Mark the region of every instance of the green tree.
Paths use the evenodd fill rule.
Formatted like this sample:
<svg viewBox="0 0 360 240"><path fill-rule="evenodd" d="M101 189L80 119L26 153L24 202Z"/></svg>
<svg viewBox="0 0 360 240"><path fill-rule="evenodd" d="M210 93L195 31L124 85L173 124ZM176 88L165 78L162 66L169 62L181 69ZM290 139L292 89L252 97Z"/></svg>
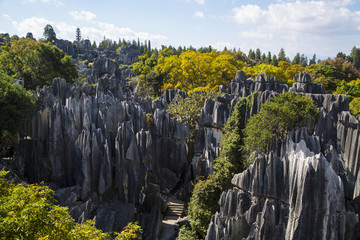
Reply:
<svg viewBox="0 0 360 240"><path fill-rule="evenodd" d="M36 107L35 102L35 95L31 92L26 90L21 86L16 83L14 83L12 79L4 74L0 72L0 109L1 107L0 116L0 135L1 137L6 130L13 135L31 116L34 112Z"/></svg>
<svg viewBox="0 0 360 240"><path fill-rule="evenodd" d="M309 65L316 64L316 55L315 53L311 59L310 58ZM345 59L345 58L344 57L344 59Z"/></svg>
<svg viewBox="0 0 360 240"><path fill-rule="evenodd" d="M351 62L347 61L342 58L336 58L332 59L328 59L317 64L313 67L315 73L315 77L316 81L324 85L326 91L330 93L334 92L339 84L343 80L347 82L360 78L360 72Z"/></svg>
<svg viewBox="0 0 360 240"><path fill-rule="evenodd" d="M354 46L352 50L351 51L350 55L352 59L352 62L357 69L360 69L360 48L358 48Z"/></svg>
<svg viewBox="0 0 360 240"><path fill-rule="evenodd" d="M350 110L353 114L359 116L360 114L360 79L359 79L348 82L344 81L341 81L340 85L338 85L336 90L333 94L344 94L349 98L350 104L349 103Z"/></svg>
<svg viewBox="0 0 360 240"><path fill-rule="evenodd" d="M248 54L248 58L252 60L255 60L256 56L255 57L255 52L251 49L250 49Z"/></svg>
<svg viewBox="0 0 360 240"><path fill-rule="evenodd" d="M302 63L301 62L300 57L300 53L297 53L294 58L292 62L290 63L293 65Z"/></svg>
<svg viewBox="0 0 360 240"><path fill-rule="evenodd" d="M258 47L255 52L255 59L257 60L261 60L261 51Z"/></svg>
<svg viewBox="0 0 360 240"><path fill-rule="evenodd" d="M0 157L6 156L7 157L12 157L16 148L17 142L15 134L25 123L32 115L35 111L36 107L35 101L36 99L35 95L31 92L26 90L21 86L13 81L11 78L0 72L0 140Z"/></svg>
<svg viewBox="0 0 360 240"><path fill-rule="evenodd" d="M284 142L288 133L290 131L296 127L300 127L305 126L307 120L311 118L312 122L317 120L319 111L317 109L312 99L307 98L303 96L290 92L282 94L261 106L259 113L251 117L246 125L244 132L245 137L244 140L244 149L249 155L256 151L256 152L262 154L267 152L271 143L277 138Z"/></svg>
<svg viewBox="0 0 360 240"><path fill-rule="evenodd" d="M92 48L95 48L93 49L97 48L97 45L95 39L92 44Z"/></svg>
<svg viewBox="0 0 360 240"><path fill-rule="evenodd" d="M276 66L278 66L278 61L276 55L273 55L271 62L271 65Z"/></svg>
<svg viewBox="0 0 360 240"><path fill-rule="evenodd" d="M50 24L47 24L44 28L44 30L43 35L45 39L49 42L54 42L52 41L56 40L56 34L53 28Z"/></svg>
<svg viewBox="0 0 360 240"><path fill-rule="evenodd" d="M77 27L76 30L76 41L79 42L80 42L82 38L81 35L81 31L79 27Z"/></svg>
<svg viewBox="0 0 360 240"><path fill-rule="evenodd" d="M12 35L10 39L13 40L18 40L19 38L19 36L15 34L16 35Z"/></svg>
<svg viewBox="0 0 360 240"><path fill-rule="evenodd" d="M204 92L195 92L188 97L184 98L180 96L176 101L171 103L168 107L169 113L177 120L181 122L185 122L189 124L190 134L190 139L194 139L195 135L196 127L201 111L207 98L215 98L217 94L213 92L208 93Z"/></svg>
<svg viewBox="0 0 360 240"><path fill-rule="evenodd" d="M0 49L0 71L1 71L15 79L20 79L24 80L25 88L28 89L34 90L38 87L41 87L45 85L50 85L55 77L59 77L64 78L71 83L79 76L75 66L72 62L72 58L68 56L61 50L55 46L48 43L43 43L28 39L22 38L18 40L11 40L10 46L2 46Z"/></svg>
<svg viewBox="0 0 360 240"><path fill-rule="evenodd" d="M68 212L68 208L55 205L54 192L45 186L21 184L16 185L4 178L7 172L0 170L0 239L49 239L60 240L64 239L75 240L100 239L109 240L113 238L107 233L104 233L95 227L93 221L88 221L83 224L78 224L73 220ZM120 240L135 239L140 239L142 230L137 223L129 223L120 234L115 232L116 238Z"/></svg>
<svg viewBox="0 0 360 240"><path fill-rule="evenodd" d="M359 116L360 118L360 97L356 97L358 98L354 98L350 103L350 110L353 114Z"/></svg>
<svg viewBox="0 0 360 240"><path fill-rule="evenodd" d="M278 61L287 61L287 56L286 58L285 50L282 48L281 48L278 55Z"/></svg>
<svg viewBox="0 0 360 240"><path fill-rule="evenodd" d="M306 67L307 65L308 60L307 57L306 58L304 54L302 54L300 58L300 64L302 67Z"/></svg>
<svg viewBox="0 0 360 240"><path fill-rule="evenodd" d="M137 94L141 97L145 98L146 96L150 96L155 98L160 95L161 95L161 88L163 84L164 78L162 75L157 72L153 70L150 70L150 72L146 74L139 75L137 78L138 84L137 82L136 90Z"/></svg>
<svg viewBox="0 0 360 240"><path fill-rule="evenodd" d="M243 139L242 130L245 125L246 115L258 93L256 93L246 97L242 98L236 103L230 116L224 127L224 134L221 143L221 156L214 161L214 173L204 180L200 180L195 186L189 204L189 214L191 218L191 230L184 233L195 232L199 239L204 239L212 215L219 210L218 201L222 192L231 188L231 179L234 174L244 170L245 156L242 149L243 143Z"/></svg>

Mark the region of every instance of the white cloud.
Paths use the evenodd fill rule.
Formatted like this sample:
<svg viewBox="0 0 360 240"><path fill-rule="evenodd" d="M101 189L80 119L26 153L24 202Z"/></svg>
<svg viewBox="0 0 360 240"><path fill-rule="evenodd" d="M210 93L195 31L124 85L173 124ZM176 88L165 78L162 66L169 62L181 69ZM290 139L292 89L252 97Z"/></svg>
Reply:
<svg viewBox="0 0 360 240"><path fill-rule="evenodd" d="M200 5L204 5L205 4L205 0L186 0L186 2L194 2Z"/></svg>
<svg viewBox="0 0 360 240"><path fill-rule="evenodd" d="M35 38L41 38L43 35L44 28L46 25L47 24L52 24L54 23L43 18L39 18L33 17L24 20L20 22L14 21L12 23L15 28L20 36L25 36L27 32L32 32Z"/></svg>
<svg viewBox="0 0 360 240"><path fill-rule="evenodd" d="M11 20L12 19L10 15L6 14L4 14L1 16L7 20Z"/></svg>
<svg viewBox="0 0 360 240"><path fill-rule="evenodd" d="M205 16L203 12L199 11L197 11L196 13L195 11L194 17L198 18L205 19Z"/></svg>
<svg viewBox="0 0 360 240"><path fill-rule="evenodd" d="M23 2L23 4L32 3L40 2L50 4L56 5L54 6L58 7L63 6L65 5L63 1L59 0L23 0L22 4Z"/></svg>
<svg viewBox="0 0 360 240"><path fill-rule="evenodd" d="M69 13L74 19L78 20L82 20L91 21L96 19L96 15L94 13L87 11L70 11Z"/></svg>
<svg viewBox="0 0 360 240"><path fill-rule="evenodd" d="M264 46L271 48L289 46L295 53L304 47L308 49L311 45L316 46L317 44L321 48L325 48L324 44L329 43L333 43L335 38L341 38L345 36L353 36L360 33L360 11L353 11L346 7L352 4L352 0L309 1L303 1L298 0L294 1L280 1L271 4L264 8L258 6L253 4L244 5L233 9L233 14L232 19L242 26L242 30L238 35L244 39L263 40L261 41L254 41L250 44L260 44L251 48Z"/></svg>
<svg viewBox="0 0 360 240"><path fill-rule="evenodd" d="M123 38L127 40L137 40L138 38L142 41L147 40L151 40L153 46L160 46L167 40L166 36L144 32L137 32L129 28L119 27L113 24L104 22L100 22L92 21L90 26L80 26L81 34L84 39L88 38L92 41L94 40L98 42L102 41L104 37L117 41L119 38ZM24 20L20 22L14 21L12 23L20 37L21 36L25 36L27 32L32 32L35 38L42 38L43 36L44 27L48 24L52 25L55 31L57 38L66 39L71 41L75 39L76 28L77 26L73 25L63 22L56 22L52 21L42 18L33 17Z"/></svg>
<svg viewBox="0 0 360 240"><path fill-rule="evenodd" d="M267 12L263 10L259 7L260 6L248 4L250 5L246 5L239 7L241 8L235 8L233 9L234 15L234 19L240 24L258 24L262 22L263 22L263 18L265 17L266 13Z"/></svg>
<svg viewBox="0 0 360 240"><path fill-rule="evenodd" d="M273 39L273 35L271 34L255 31L244 31L240 33L240 36L244 38L251 39Z"/></svg>
<svg viewBox="0 0 360 240"><path fill-rule="evenodd" d="M357 27L360 22L360 12L354 12L344 7L340 7L321 1L295 1L297 2L279 3L269 5L267 9L262 9L255 5L246 5L239 8L234 8L234 20L240 24L253 25L258 29L261 29L268 32L276 32L280 34L288 33L292 34L296 33L327 34L350 34L357 33Z"/></svg>

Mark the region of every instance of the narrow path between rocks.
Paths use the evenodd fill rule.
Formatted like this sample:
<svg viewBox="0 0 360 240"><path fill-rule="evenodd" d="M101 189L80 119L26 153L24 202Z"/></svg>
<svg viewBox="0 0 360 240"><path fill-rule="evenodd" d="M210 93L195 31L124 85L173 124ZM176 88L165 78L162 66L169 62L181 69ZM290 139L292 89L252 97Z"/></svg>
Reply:
<svg viewBox="0 0 360 240"><path fill-rule="evenodd" d="M177 222L177 221L182 215L184 211L184 202L183 202L172 196L167 198L167 209L160 228L159 240L172 240L176 238L176 234L179 230L179 226Z"/></svg>

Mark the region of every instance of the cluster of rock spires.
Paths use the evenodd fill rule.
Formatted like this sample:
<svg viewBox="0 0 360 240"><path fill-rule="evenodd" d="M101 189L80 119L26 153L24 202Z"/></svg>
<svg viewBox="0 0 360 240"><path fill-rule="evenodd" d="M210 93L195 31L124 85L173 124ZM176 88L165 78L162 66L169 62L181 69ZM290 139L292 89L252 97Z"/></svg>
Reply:
<svg viewBox="0 0 360 240"><path fill-rule="evenodd" d="M56 197L61 205L69 206L70 214L79 222L94 218L97 227L107 231L119 231L130 221L138 220L144 230L143 239L159 239L162 216L166 209L166 197L173 196L185 202L189 200L192 180L211 174L214 159L219 156L222 128L229 116L232 108L239 98L247 96L256 91L260 91L248 113L249 117L258 112L261 105L280 93L290 91L310 96L321 110L320 118L316 126L309 126L313 132L305 128L292 132L285 143L276 145L270 153L258 159L243 172L235 175L232 181L234 188L223 193L219 201L221 211L212 216L206 239L357 239L360 235L359 212L360 178L359 119L348 112L348 99L342 95L326 95L322 86L311 83L309 76L305 73L300 74L292 88L263 73L255 79L246 79L244 73L239 71L228 87L220 87L221 95L214 100L208 99L205 103L196 129L194 155L188 156L189 127L172 119L166 107L180 95L186 97L186 93L179 90L166 90L160 99L153 101L149 98L143 99L127 89L124 72L120 71L116 63L105 57L91 56L97 58L92 68L86 72L88 83L81 86L68 84L62 79L56 78L52 85L37 90L40 106L36 115L23 131L15 160L10 164L31 183L45 181L56 190ZM136 61L131 57L121 57L127 61Z"/></svg>

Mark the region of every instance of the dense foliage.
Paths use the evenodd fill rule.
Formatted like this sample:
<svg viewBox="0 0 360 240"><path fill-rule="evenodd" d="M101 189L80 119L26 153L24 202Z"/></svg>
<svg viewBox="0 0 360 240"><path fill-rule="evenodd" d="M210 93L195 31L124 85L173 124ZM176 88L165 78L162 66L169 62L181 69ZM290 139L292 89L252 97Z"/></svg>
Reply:
<svg viewBox="0 0 360 240"><path fill-rule="evenodd" d="M321 62L313 66L311 70L314 74L315 81L320 83L324 85L325 89L328 93L333 93L342 80L348 82L360 78L360 72L351 62L347 61L342 58L335 58L333 59L329 59Z"/></svg>
<svg viewBox="0 0 360 240"><path fill-rule="evenodd" d="M152 95L159 94L159 90L170 89L172 88L181 89L188 92L217 90L220 85L229 85L230 81L236 73L238 69L242 67L242 63L233 55L229 54L227 51L221 52L214 51L203 53L191 50L184 51L179 55L174 54L167 48L160 51L157 56L153 54L152 56L145 55L140 57L138 62L133 65L134 72L138 77L140 89L144 89L145 85Z"/></svg>
<svg viewBox="0 0 360 240"><path fill-rule="evenodd" d="M343 80L340 83L337 87L335 92L333 93L336 94L344 94L348 97L350 102L349 106L352 113L358 116L360 116L360 78L357 79L352 81L347 82Z"/></svg>
<svg viewBox="0 0 360 240"><path fill-rule="evenodd" d="M255 151L259 153L265 153L272 142L277 138L284 141L289 131L297 127L305 126L307 120L313 121L317 120L319 111L317 110L316 106L312 100L301 95L290 92L286 92L274 98L273 100L262 105L260 111L249 119L244 130L244 148L249 155Z"/></svg>
<svg viewBox="0 0 360 240"><path fill-rule="evenodd" d="M22 86L12 81L11 78L2 73L0 73L0 131L0 138L5 131L11 133L15 133L25 122L34 112L36 107L35 102L35 97L33 93L25 90Z"/></svg>
<svg viewBox="0 0 360 240"><path fill-rule="evenodd" d="M17 185L13 184L4 177L7 173L0 170L0 239L50 239L54 240L59 239L72 239L76 240L81 239L113 239L108 233L104 233L95 227L93 221L88 221L83 224L75 223L68 212L68 208L55 205L54 192L45 186L33 185ZM142 229L135 223L130 223L124 230L114 239L139 239Z"/></svg>
<svg viewBox="0 0 360 240"><path fill-rule="evenodd" d="M200 239L204 238L212 215L219 210L218 201L222 192L228 190L231 186L231 179L235 173L241 172L245 167L245 156L242 151L243 142L242 139L242 130L245 125L246 113L253 100L256 95L256 93L248 97L240 99L235 105L231 115L224 127L225 133L221 142L221 147L222 149L220 157L214 161L214 173L204 180L200 180L194 187L193 193L190 200L189 207L189 214L191 218L191 231L195 232Z"/></svg>
<svg viewBox="0 0 360 240"><path fill-rule="evenodd" d="M41 87L45 85L50 85L55 77L60 77L65 79L69 82L73 82L78 76L77 70L75 66L72 62L72 58L66 55L63 51L49 43L42 43L29 38L27 39L21 38L17 40L11 40L9 45L0 46L0 71L12 77L12 78L24 80L24 84L25 88L34 90L38 87Z"/></svg>

